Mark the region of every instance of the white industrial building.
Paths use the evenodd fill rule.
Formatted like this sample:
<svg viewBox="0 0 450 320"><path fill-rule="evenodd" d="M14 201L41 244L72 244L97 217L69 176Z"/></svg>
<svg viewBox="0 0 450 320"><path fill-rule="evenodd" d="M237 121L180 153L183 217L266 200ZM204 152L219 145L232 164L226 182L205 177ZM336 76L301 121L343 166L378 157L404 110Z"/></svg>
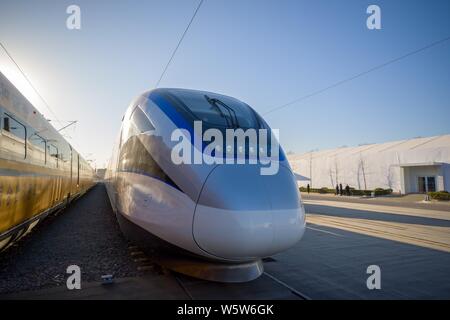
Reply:
<svg viewBox="0 0 450 320"><path fill-rule="evenodd" d="M295 154L288 156L289 161L298 178L298 186L305 186L309 183L312 188L319 188L324 187L333 188L340 183L359 189L372 190L376 188L391 189L395 192L403 194L445 190L450 191L450 135L437 136L390 142L378 144L369 144L356 147L345 147L329 150L305 153L300 155Z"/></svg>

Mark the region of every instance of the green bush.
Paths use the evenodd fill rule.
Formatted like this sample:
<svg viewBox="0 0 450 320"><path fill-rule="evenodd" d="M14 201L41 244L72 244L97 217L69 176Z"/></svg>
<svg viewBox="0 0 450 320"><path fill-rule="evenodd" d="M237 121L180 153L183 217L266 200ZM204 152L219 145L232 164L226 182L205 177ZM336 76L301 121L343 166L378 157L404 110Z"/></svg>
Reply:
<svg viewBox="0 0 450 320"><path fill-rule="evenodd" d="M393 190L391 189L376 188L374 191L376 196L379 195L387 195L391 194Z"/></svg>
<svg viewBox="0 0 450 320"><path fill-rule="evenodd" d="M428 195L433 199L441 201L450 201L450 193L446 191L441 191L437 192L429 192Z"/></svg>
<svg viewBox="0 0 450 320"><path fill-rule="evenodd" d="M356 196L371 196L374 191L376 196L385 195L391 194L393 190L391 189L387 189L377 188L373 190L359 190L354 188L350 188L350 194ZM321 187L323 188L310 188L310 192L312 193L329 194L335 194L336 190L333 188ZM307 188L305 187L301 187L298 189L302 192L307 192ZM343 191L345 195L345 188Z"/></svg>
<svg viewBox="0 0 450 320"><path fill-rule="evenodd" d="M324 187L322 188L321 188L317 191L321 194L325 194L328 193L328 188Z"/></svg>
<svg viewBox="0 0 450 320"><path fill-rule="evenodd" d="M321 188L310 188L310 192L313 193L320 193L322 194L333 193L334 195L335 191L334 189L330 189L325 187ZM307 188L305 187L301 187L298 189L302 192L307 192Z"/></svg>
<svg viewBox="0 0 450 320"><path fill-rule="evenodd" d="M360 190L352 188L350 188L350 194L352 195L359 196L370 195L371 191L367 190Z"/></svg>

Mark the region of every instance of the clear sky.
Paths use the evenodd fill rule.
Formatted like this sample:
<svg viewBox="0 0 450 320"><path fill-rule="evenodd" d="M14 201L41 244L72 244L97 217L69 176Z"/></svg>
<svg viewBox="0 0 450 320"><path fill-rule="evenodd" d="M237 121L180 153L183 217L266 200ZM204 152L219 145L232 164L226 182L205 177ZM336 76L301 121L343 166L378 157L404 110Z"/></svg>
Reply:
<svg viewBox="0 0 450 320"><path fill-rule="evenodd" d="M242 99L263 115L268 110L441 39L450 36L450 1L398 1L361 0L333 1L205 0L160 86L193 88L223 93ZM79 120L77 126L64 132L77 149L97 162L98 168L105 165L118 132L122 115L131 99L143 91L153 88L197 5L198 0L141 1L60 0L48 1L0 0L0 39L24 70L59 118L63 120ZM280 129L281 142L286 151L305 152L311 150L450 133L450 41L441 44L303 101L264 116L272 127ZM55 119L26 86L2 51L0 52L0 66L48 118ZM369 30L366 26L366 9L372 3L381 7L382 30ZM81 30L67 30L66 25L66 7L75 3L81 7Z"/></svg>

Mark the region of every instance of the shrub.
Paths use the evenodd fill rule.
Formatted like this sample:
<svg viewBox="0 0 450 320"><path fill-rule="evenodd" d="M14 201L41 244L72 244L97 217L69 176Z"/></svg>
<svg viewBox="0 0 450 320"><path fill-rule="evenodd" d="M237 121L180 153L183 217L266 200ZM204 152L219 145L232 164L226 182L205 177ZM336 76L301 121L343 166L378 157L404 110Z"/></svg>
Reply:
<svg viewBox="0 0 450 320"><path fill-rule="evenodd" d="M317 188L310 188L310 192L313 193L322 193L320 194L333 193L334 195L335 191L334 189L331 189L324 187L319 189ZM301 187L298 189L302 192L307 192L307 188L305 187Z"/></svg>
<svg viewBox="0 0 450 320"><path fill-rule="evenodd" d="M391 194L393 190L391 189L387 189L377 188L373 190L359 190L354 188L350 188L350 193L351 195L360 196L371 196L373 191L374 193L375 191L375 195L379 196L380 195L386 195ZM323 188L310 188L310 192L312 193L329 194L335 194L335 189L333 188L321 187ZM298 189L302 192L307 192L307 188L305 187L301 187ZM344 192L345 194L345 190L343 190Z"/></svg>
<svg viewBox="0 0 450 320"><path fill-rule="evenodd" d="M377 189L371 190L360 190L352 188L350 188L351 195L360 196L371 196L374 191L376 196L382 195L386 195L391 194L393 190L391 189L375 188Z"/></svg>
<svg viewBox="0 0 450 320"><path fill-rule="evenodd" d="M393 190L391 189L376 188L375 190L374 188L375 195L387 195L391 194Z"/></svg>
<svg viewBox="0 0 450 320"><path fill-rule="evenodd" d="M328 192L329 189L325 187L321 188L317 191L321 194L325 194L330 192Z"/></svg>
<svg viewBox="0 0 450 320"><path fill-rule="evenodd" d="M350 188L350 191L351 195L361 196L365 195L365 190L359 190L352 188Z"/></svg>
<svg viewBox="0 0 450 320"><path fill-rule="evenodd" d="M437 192L429 192L428 195L433 199L441 201L450 201L450 193L446 191L441 191Z"/></svg>

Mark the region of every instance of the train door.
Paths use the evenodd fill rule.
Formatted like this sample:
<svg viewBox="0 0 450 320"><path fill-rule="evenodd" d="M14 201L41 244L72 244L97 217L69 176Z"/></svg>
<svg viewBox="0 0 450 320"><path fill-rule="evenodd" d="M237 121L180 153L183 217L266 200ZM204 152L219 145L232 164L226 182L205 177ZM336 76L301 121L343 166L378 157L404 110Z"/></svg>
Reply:
<svg viewBox="0 0 450 320"><path fill-rule="evenodd" d="M0 108L0 159L2 156L3 152L2 137L3 121L3 111L1 107Z"/></svg>
<svg viewBox="0 0 450 320"><path fill-rule="evenodd" d="M79 187L80 183L80 158L78 153L77 158L77 188Z"/></svg>
<svg viewBox="0 0 450 320"><path fill-rule="evenodd" d="M73 194L73 159L73 150L71 146L72 145L69 145L70 153L70 171L69 188L69 199L67 200L70 200L70 198Z"/></svg>

